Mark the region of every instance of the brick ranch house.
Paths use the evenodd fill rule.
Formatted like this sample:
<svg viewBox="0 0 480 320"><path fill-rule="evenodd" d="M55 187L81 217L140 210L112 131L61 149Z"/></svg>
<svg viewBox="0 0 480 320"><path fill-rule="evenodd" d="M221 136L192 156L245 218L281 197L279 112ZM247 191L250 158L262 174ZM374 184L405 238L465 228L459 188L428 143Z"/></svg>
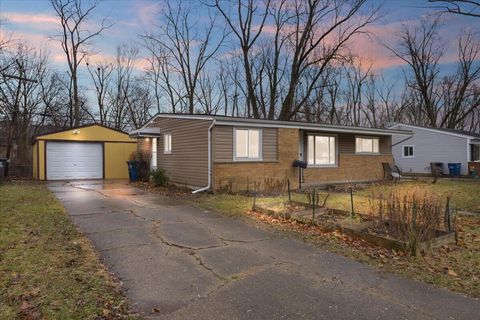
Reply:
<svg viewBox="0 0 480 320"><path fill-rule="evenodd" d="M252 119L219 116L199 115L157 114L141 128L130 133L130 137L137 138L137 150L151 155L151 168L161 167L165 169L172 183L184 185L200 191L206 190L225 191L280 189L285 188L289 178L292 188L298 188L300 174L302 186L350 182L362 182L379 180L383 178L382 162L393 162L391 142L393 134L409 136L411 131L305 123L301 122ZM293 166L293 162L298 159L307 162L309 166L301 171Z"/></svg>

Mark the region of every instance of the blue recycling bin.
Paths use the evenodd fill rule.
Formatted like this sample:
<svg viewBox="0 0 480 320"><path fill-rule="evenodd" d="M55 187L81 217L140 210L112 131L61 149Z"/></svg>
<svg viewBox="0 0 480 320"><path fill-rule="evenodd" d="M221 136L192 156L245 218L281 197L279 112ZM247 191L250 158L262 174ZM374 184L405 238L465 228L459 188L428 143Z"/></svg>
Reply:
<svg viewBox="0 0 480 320"><path fill-rule="evenodd" d="M138 169L137 162L135 161L127 161L129 177L129 181L132 182L134 182L138 180Z"/></svg>
<svg viewBox="0 0 480 320"><path fill-rule="evenodd" d="M461 163L448 163L448 167L450 176L455 177L459 177L461 173Z"/></svg>

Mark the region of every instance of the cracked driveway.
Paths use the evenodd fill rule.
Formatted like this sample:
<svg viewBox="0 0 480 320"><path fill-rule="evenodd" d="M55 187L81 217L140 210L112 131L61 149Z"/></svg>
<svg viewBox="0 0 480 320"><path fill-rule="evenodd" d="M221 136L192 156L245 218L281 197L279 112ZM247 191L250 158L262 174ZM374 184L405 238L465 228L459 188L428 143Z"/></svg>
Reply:
<svg viewBox="0 0 480 320"><path fill-rule="evenodd" d="M186 205L181 202L138 190L120 182L91 181L87 182L49 182L49 188L64 205L76 226L90 238L104 262L123 282L126 296L132 306L148 317L163 319L458 319L479 319L480 309L479 301L374 269L370 267L335 254L325 252L302 242L260 229L250 224Z"/></svg>

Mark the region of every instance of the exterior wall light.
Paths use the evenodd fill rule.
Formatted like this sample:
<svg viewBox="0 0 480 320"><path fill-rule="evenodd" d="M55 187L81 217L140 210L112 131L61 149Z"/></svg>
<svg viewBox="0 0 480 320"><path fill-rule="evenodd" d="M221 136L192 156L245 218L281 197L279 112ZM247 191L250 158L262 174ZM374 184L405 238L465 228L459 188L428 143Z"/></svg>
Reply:
<svg viewBox="0 0 480 320"><path fill-rule="evenodd" d="M73 134L77 135L80 134L80 130L76 129L74 131L73 129Z"/></svg>

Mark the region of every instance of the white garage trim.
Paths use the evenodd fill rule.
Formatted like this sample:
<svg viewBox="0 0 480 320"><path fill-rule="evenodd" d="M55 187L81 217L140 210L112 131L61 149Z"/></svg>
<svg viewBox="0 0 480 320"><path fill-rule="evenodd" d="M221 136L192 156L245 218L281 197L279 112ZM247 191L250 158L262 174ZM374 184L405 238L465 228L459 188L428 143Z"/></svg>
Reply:
<svg viewBox="0 0 480 320"><path fill-rule="evenodd" d="M67 180L90 179L104 179L105 172L104 163L104 142L68 141L45 141L45 174L46 180Z"/></svg>

